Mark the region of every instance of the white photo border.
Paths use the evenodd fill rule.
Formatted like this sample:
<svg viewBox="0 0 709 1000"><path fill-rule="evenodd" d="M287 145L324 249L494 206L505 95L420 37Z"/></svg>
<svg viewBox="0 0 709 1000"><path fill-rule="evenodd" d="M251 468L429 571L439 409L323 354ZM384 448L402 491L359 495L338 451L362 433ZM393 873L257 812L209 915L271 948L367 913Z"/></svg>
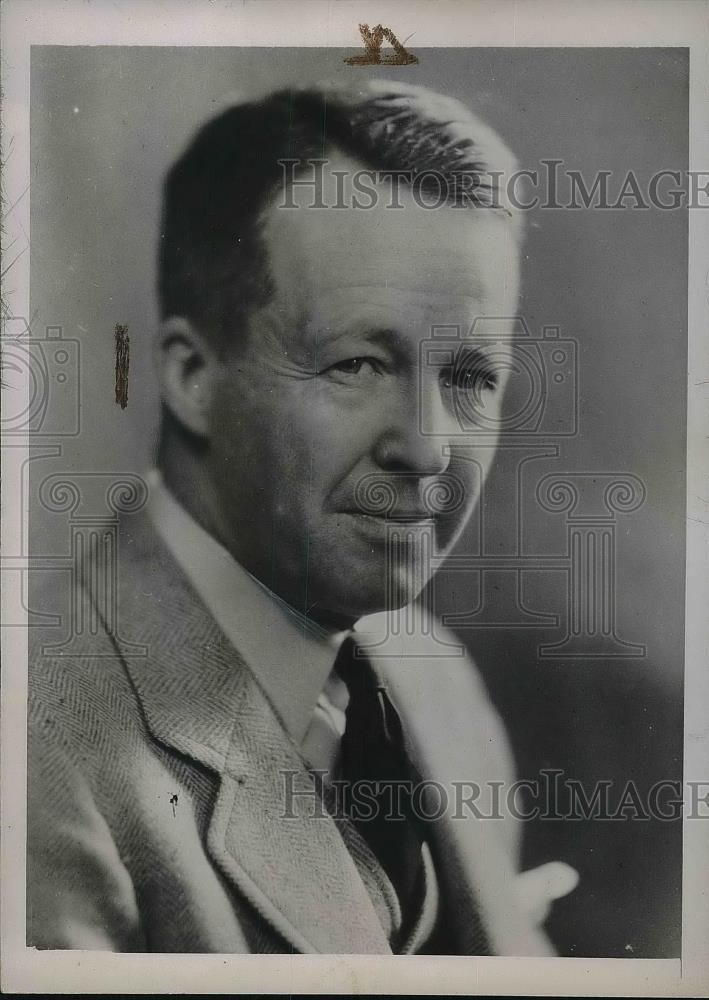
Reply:
<svg viewBox="0 0 709 1000"><path fill-rule="evenodd" d="M2 295L9 316L29 316L30 157L29 153L30 51L33 45L333 46L360 49L358 23L384 23L415 52L417 47L594 47L646 46L687 47L690 53L690 170L709 170L709 6L702 0L602 0L593 4L562 0L426 2L350 0L190 0L5 0L2 6L2 153L5 220L3 269L12 262ZM709 822L684 821L682 956L680 960L259 955L145 955L27 949L25 942L26 629L2 629L3 674L2 723L2 987L5 992L104 993L459 993L484 995L709 996ZM709 386L709 210L689 211L689 315L684 782L709 780L709 674L705 663L709 642L709 467L707 390ZM22 508L21 478L29 441L19 438L2 453L2 551L27 527L27 510Z"/></svg>

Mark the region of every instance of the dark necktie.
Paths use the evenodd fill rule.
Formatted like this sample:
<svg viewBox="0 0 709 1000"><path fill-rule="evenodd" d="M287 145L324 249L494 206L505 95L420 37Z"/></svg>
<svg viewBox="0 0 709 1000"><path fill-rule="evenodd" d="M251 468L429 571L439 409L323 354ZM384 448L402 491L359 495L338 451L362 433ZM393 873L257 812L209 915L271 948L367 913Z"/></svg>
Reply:
<svg viewBox="0 0 709 1000"><path fill-rule="evenodd" d="M426 823L414 811L411 792L422 780L407 753L401 719L383 683L353 640L349 638L344 641L334 667L348 688L349 698L346 714L346 728L341 742L339 776L345 786L345 811L386 872L398 895L404 919L403 932L420 902L423 868L421 848L426 835ZM359 796L353 787L359 783Z"/></svg>

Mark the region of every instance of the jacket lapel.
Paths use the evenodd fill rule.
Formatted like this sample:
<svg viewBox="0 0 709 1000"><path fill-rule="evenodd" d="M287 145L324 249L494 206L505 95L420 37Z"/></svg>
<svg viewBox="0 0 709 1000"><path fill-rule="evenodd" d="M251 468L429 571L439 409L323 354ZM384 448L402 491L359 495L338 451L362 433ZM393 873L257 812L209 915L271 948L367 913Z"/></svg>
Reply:
<svg viewBox="0 0 709 1000"><path fill-rule="evenodd" d="M514 779L511 753L505 731L473 663L467 656L443 655L435 636L407 635L405 628L388 628L386 615L377 615L360 622L361 644L386 680L404 720L421 776L442 786L446 807L439 819L431 823L433 852L438 861L437 872L460 954L479 954L482 946L481 926L494 955L551 955L548 939L522 910L515 885L519 834L518 823L511 815L504 815L506 795ZM430 812L440 809L442 799L435 793L430 798ZM471 807L462 805L457 785L469 800L480 790ZM495 782L498 786L499 807L495 802Z"/></svg>
<svg viewBox="0 0 709 1000"><path fill-rule="evenodd" d="M388 953L388 940L359 874L333 819L322 810L314 781L247 664L226 639L143 514L132 518L121 538L119 606L119 630L126 640L118 642L154 738L210 768L221 778L207 836L207 849L224 874L287 942L298 951L316 953ZM148 647L148 656L130 656L130 643L140 643Z"/></svg>

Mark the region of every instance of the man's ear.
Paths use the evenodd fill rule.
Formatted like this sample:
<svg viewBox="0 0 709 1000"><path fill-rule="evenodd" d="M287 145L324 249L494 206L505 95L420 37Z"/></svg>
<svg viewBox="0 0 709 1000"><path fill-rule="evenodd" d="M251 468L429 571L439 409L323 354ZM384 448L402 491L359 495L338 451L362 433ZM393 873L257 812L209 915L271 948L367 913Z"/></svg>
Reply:
<svg viewBox="0 0 709 1000"><path fill-rule="evenodd" d="M171 317L163 322L155 341L155 364L162 399L177 421L195 435L205 438L209 435L209 412L219 371L218 354L202 333L196 330L190 321L182 317Z"/></svg>

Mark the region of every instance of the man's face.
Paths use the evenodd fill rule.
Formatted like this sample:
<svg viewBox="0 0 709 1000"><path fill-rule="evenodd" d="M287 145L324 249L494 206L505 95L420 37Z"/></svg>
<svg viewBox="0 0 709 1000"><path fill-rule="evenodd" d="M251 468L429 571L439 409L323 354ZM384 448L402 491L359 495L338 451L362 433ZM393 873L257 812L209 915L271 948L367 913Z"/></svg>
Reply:
<svg viewBox="0 0 709 1000"><path fill-rule="evenodd" d="M495 449L471 437L461 439L454 397L467 394L484 410L487 428L500 409L505 372L469 339L465 340L476 317L513 315L517 296L517 256L508 223L488 211L450 208L426 211L402 190L400 211L387 208L387 188L374 209L309 209L310 191L295 192L296 209L269 208L265 236L276 291L269 305L253 314L247 336L236 338L224 362L210 415L209 477L217 500L220 539L247 569L295 607L325 622L341 622L410 602L432 575L425 552L443 556L451 550L476 502ZM420 348L440 326L459 327L463 340L441 340L440 350L425 352ZM343 155L333 155L328 169L356 171L361 166ZM467 353L461 370L446 361L446 347ZM454 500L447 510L440 497L452 492Z"/></svg>

